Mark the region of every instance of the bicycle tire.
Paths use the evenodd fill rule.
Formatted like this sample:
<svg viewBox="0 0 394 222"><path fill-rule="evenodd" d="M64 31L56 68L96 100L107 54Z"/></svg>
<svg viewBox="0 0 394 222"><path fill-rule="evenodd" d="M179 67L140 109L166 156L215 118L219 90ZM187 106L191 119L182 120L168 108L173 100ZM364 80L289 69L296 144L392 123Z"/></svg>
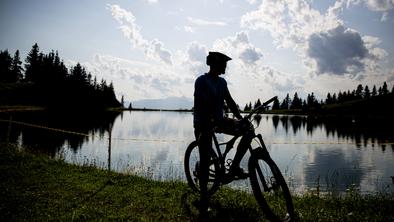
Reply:
<svg viewBox="0 0 394 222"><path fill-rule="evenodd" d="M186 177L188 184L194 192L201 192L199 185L198 172L199 174L199 161L200 159L198 146L196 141L193 141L187 148L185 152L184 162L184 166ZM220 185L219 179L216 174L219 169L219 163L211 158L210 170L209 174L208 187L208 195L212 195L219 189Z"/></svg>
<svg viewBox="0 0 394 222"><path fill-rule="evenodd" d="M259 148L254 151L249 160L248 167L252 189L255 197L263 212L270 221L295 221L295 213L292 198L290 192L281 172L273 160L266 154L264 154L263 148Z"/></svg>

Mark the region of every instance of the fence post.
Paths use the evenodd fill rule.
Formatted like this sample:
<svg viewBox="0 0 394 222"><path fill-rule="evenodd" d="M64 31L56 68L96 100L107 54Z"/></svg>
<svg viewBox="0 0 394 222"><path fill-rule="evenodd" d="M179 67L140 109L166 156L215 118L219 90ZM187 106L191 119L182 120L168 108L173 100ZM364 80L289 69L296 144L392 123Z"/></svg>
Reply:
<svg viewBox="0 0 394 222"><path fill-rule="evenodd" d="M9 142L9 140L11 132L12 118L12 116L10 116L9 125L8 126L6 138L6 144L10 143Z"/></svg>
<svg viewBox="0 0 394 222"><path fill-rule="evenodd" d="M110 125L108 131L109 138L108 149L108 171L111 171L111 147L112 131L112 125Z"/></svg>

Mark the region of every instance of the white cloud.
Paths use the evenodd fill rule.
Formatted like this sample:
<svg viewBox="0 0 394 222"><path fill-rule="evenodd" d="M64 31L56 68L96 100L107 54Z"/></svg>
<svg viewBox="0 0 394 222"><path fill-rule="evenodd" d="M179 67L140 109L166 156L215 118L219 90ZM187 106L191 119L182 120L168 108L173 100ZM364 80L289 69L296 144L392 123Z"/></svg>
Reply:
<svg viewBox="0 0 394 222"><path fill-rule="evenodd" d="M275 82L274 87L275 89L284 93L288 93L292 91L296 91L297 87L298 88L294 82L291 79L287 78L283 81L285 82Z"/></svg>
<svg viewBox="0 0 394 222"><path fill-rule="evenodd" d="M274 43L280 47L287 48L302 49L306 44L308 36L314 33L334 28L342 23L334 16L324 16L310 6L306 0L284 0L280 1L272 0L264 0L256 11L249 12L242 16L241 21L242 26L250 29L268 31L274 39Z"/></svg>
<svg viewBox="0 0 394 222"><path fill-rule="evenodd" d="M347 0L347 6L351 5L357 5L361 3L363 3L369 10L378 12L382 12L381 20L382 22L387 21L389 16L389 12L393 10L394 8L394 1L392 0ZM346 0L342 0L340 1L344 1Z"/></svg>
<svg viewBox="0 0 394 222"><path fill-rule="evenodd" d="M239 58L245 63L250 64L254 63L259 60L262 56L262 55L261 51L253 48L246 48L240 53Z"/></svg>
<svg viewBox="0 0 394 222"><path fill-rule="evenodd" d="M148 0L149 3L158 3L158 0Z"/></svg>
<svg viewBox="0 0 394 222"><path fill-rule="evenodd" d="M193 28L189 26L184 26L184 27L185 32L194 33L195 32L194 28Z"/></svg>
<svg viewBox="0 0 394 222"><path fill-rule="evenodd" d="M394 1L392 0L366 0L366 4L369 9L373 11L375 11L382 12L381 21L384 22L388 20L389 14L388 12L394 9Z"/></svg>
<svg viewBox="0 0 394 222"><path fill-rule="evenodd" d="M279 47L294 49L304 60L306 67L310 69L311 73L321 74L325 73L339 75L351 74L353 76L360 72L365 71L367 67L378 67L378 60L384 57L385 53L383 49L377 48L375 43L373 47L368 47L364 41L362 36L356 31L344 27L343 23L338 17L339 13L345 5L350 5L349 1L343 0L337 1L333 6L328 9L326 14L322 14L318 11L312 8L306 0L284 0L280 1L272 0L264 0L256 11L249 12L242 16L241 23L242 26L250 29L257 30L268 31L274 39L274 43Z"/></svg>
<svg viewBox="0 0 394 222"><path fill-rule="evenodd" d="M389 13L387 12L383 12L382 14L381 21L384 22L389 20Z"/></svg>
<svg viewBox="0 0 394 222"><path fill-rule="evenodd" d="M189 44L187 48L188 56L188 58L192 61L204 62L206 58L207 54L207 49L204 45L200 44L199 43L194 41Z"/></svg>
<svg viewBox="0 0 394 222"><path fill-rule="evenodd" d="M149 4L155 4L159 2L159 0L143 0Z"/></svg>
<svg viewBox="0 0 394 222"><path fill-rule="evenodd" d="M214 50L226 52L230 55L235 56L242 61L244 65L256 65L257 62L263 58L262 50L256 47L250 43L248 33L244 31L239 32L235 34L237 35L232 36L222 39L216 41L213 46Z"/></svg>
<svg viewBox="0 0 394 222"><path fill-rule="evenodd" d="M363 61L368 55L368 51L359 33L349 29L345 29L342 25L335 28L324 32L312 34L309 38L308 43L307 55L316 62L318 73L328 73L337 75L341 75L347 73L352 73L354 74L364 70L364 65Z"/></svg>
<svg viewBox="0 0 394 222"><path fill-rule="evenodd" d="M374 11L378 11L383 12L391 10L394 8L394 1L392 0L365 0L365 2L369 9L373 10Z"/></svg>
<svg viewBox="0 0 394 222"><path fill-rule="evenodd" d="M195 25L204 26L227 26L227 23L220 21L212 21L201 19L189 17L186 19L191 23Z"/></svg>
<svg viewBox="0 0 394 222"><path fill-rule="evenodd" d="M148 56L149 57L154 58L158 58L162 61L163 61L167 64L172 64L171 57L171 53L167 50L163 48L163 43L156 39L154 39L149 43L145 49Z"/></svg>
<svg viewBox="0 0 394 222"><path fill-rule="evenodd" d="M152 99L165 98L173 96L177 97L186 96L190 98L191 96L187 89L191 87L190 76L186 75L183 75L181 71L173 68L171 69L163 69L161 64L154 64L129 60L107 55L95 55L92 60L82 63L87 69L90 72L100 80L102 78L113 82L117 93L122 92L127 100Z"/></svg>
<svg viewBox="0 0 394 222"><path fill-rule="evenodd" d="M182 62L182 66L187 67L188 69L195 77L200 75L207 71L207 67L205 63L208 52L207 47L199 43L194 41L194 42L189 43L186 50L187 55L182 56L185 58Z"/></svg>
<svg viewBox="0 0 394 222"><path fill-rule="evenodd" d="M129 39L132 44L133 48L138 48L144 51L145 55L149 58L158 60L170 65L172 64L171 58L171 54L168 50L163 47L163 43L156 39L149 41L144 38L141 33L141 28L136 24L136 20L134 15L130 12L124 9L117 5L108 5L111 11L113 17L120 25L120 29L125 37Z"/></svg>
<svg viewBox="0 0 394 222"><path fill-rule="evenodd" d="M259 0L245 0L250 4L254 4Z"/></svg>

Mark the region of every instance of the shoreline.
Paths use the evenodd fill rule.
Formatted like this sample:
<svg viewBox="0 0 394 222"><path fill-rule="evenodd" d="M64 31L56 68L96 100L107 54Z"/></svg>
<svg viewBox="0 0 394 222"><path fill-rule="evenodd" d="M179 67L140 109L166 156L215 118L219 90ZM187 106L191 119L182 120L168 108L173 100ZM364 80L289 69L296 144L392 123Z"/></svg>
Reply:
<svg viewBox="0 0 394 222"><path fill-rule="evenodd" d="M355 118L378 119L385 119L394 120L394 115L385 115L371 114L367 115L357 114L352 114L346 113L342 114L338 113L320 113L316 112L310 113L302 112L298 110L270 110L260 113L263 115L276 115L299 116L326 118L338 117L341 118ZM35 111L44 111L49 109L43 106L27 105L0 105L0 113L24 112ZM130 109L126 108L110 107L105 109L107 111L112 111L119 112L130 111L163 112L180 112L191 113L194 111L191 109L163 109L141 108L134 108ZM61 111L79 110L77 106L74 110L69 108L65 109L60 109L54 110L54 112ZM249 113L249 111L241 111L241 114L245 114ZM92 109L92 111L96 111L96 109Z"/></svg>

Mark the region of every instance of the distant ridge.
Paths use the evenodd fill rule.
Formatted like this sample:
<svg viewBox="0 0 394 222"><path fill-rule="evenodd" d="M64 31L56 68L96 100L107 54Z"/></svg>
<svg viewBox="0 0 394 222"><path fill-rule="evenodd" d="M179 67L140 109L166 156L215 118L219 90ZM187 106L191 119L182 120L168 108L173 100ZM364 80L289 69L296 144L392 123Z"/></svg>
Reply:
<svg viewBox="0 0 394 222"><path fill-rule="evenodd" d="M183 97L167 97L169 98L157 99L150 99L142 100L132 101L132 107L135 108L159 109L191 109L193 106L193 101L191 98ZM125 104L127 108L127 101Z"/></svg>

